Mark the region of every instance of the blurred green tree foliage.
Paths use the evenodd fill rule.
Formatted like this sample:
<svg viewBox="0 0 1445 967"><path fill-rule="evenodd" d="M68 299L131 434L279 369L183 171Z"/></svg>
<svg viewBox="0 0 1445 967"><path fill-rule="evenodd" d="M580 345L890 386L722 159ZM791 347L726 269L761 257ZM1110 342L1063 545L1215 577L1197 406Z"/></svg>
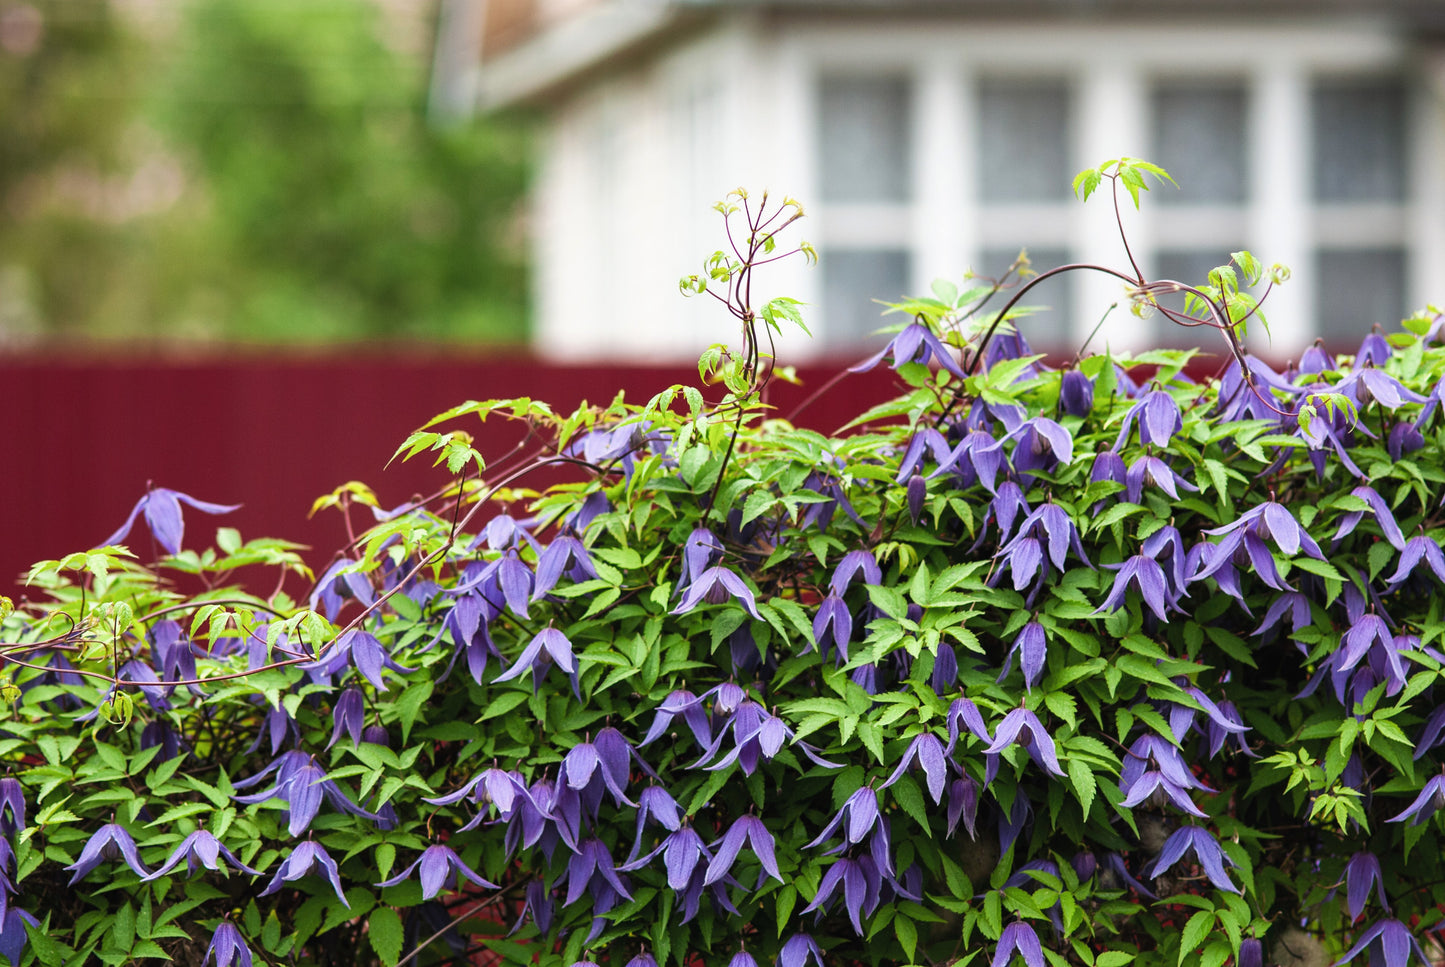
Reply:
<svg viewBox="0 0 1445 967"><path fill-rule="evenodd" d="M426 65L397 52L374 5L354 0L193 0L175 22L125 31L107 0L47 0L33 5L47 26L40 48L26 59L1 54L4 72L27 69L59 92L40 99L6 72L0 111L21 100L39 128L57 128L51 144L8 144L25 138L13 129L4 136L0 189L7 199L83 157L98 185L111 171L110 209L31 210L0 226L0 250L11 270L10 305L20 293L34 324L46 331L114 336L223 338L262 342L370 339L509 340L523 336L523 276L519 259L508 244L523 186L522 137L514 124L431 126L424 116ZM112 243L106 252L36 241L58 235L76 224ZM74 20L76 37L48 29Z"/></svg>

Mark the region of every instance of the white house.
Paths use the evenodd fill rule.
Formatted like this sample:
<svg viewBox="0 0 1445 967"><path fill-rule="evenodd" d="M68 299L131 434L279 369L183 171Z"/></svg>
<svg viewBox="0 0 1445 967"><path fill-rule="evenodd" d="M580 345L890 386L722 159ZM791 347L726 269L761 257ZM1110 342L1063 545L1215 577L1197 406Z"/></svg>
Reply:
<svg viewBox="0 0 1445 967"><path fill-rule="evenodd" d="M1026 245L1037 268L1065 260L1124 264L1110 207L1097 198L1084 206L1069 191L1075 172L1120 154L1150 159L1171 170L1182 188L1151 191L1140 214L1126 217L1131 243L1147 274L1197 281L1239 247L1292 268L1294 278L1268 301L1275 353L1291 354L1318 334L1345 343L1428 302L1445 303L1445 2L1287 0L931 0L446 0L435 95L444 103L484 111L525 105L546 118L531 213L537 349L560 358L683 358L732 333L715 305L679 297L676 282L723 242L713 203L736 185L798 197L809 212L800 233L822 253L818 268L785 263L772 275L772 291L804 299L816 340L790 340L787 356L853 351L881 321L875 300L926 291L932 279L997 273ZM1123 292L1115 280L1078 274L1040 288L1038 302L1053 308L1029 321L1035 343L1073 350ZM1190 337L1129 315L1121 306L1096 338L1124 348Z"/></svg>

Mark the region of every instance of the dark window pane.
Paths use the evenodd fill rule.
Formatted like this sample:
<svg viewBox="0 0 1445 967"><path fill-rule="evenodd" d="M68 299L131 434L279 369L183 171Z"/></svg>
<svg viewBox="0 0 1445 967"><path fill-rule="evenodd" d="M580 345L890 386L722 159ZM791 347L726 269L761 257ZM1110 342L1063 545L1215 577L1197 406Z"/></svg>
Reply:
<svg viewBox="0 0 1445 967"><path fill-rule="evenodd" d="M903 298L908 287L910 266L908 253L901 250L825 250L820 257L823 280L823 307L826 339L831 346L846 346L867 340L872 333L886 323L882 317L883 307L873 300L896 302Z"/></svg>
<svg viewBox="0 0 1445 967"><path fill-rule="evenodd" d="M1034 309L1030 314L1015 321L1018 330L1036 351L1073 351L1072 334L1069 323L1072 311L1072 273L1066 273L1040 283L1019 304ZM1018 256L1018 249L992 249L984 251L981 275L993 278L999 278ZM1036 274L1069 262L1069 256L1065 249L1031 248L1028 252L1031 272ZM989 304L989 310L1002 309L1019 282L1015 279L1011 290L997 294Z"/></svg>
<svg viewBox="0 0 1445 967"><path fill-rule="evenodd" d="M1069 88L1061 81L1026 81L997 79L981 81L978 94L979 196L985 204L999 202L1038 202L1061 201L1070 198L1073 173L1070 161L1071 128Z"/></svg>
<svg viewBox="0 0 1445 967"><path fill-rule="evenodd" d="M1406 263L1403 248L1352 250L1325 250L1318 253L1316 260L1316 308L1320 333L1331 345L1351 351L1376 323L1392 327L1404 316Z"/></svg>
<svg viewBox="0 0 1445 967"><path fill-rule="evenodd" d="M1314 198L1323 202L1391 202L1403 200L1405 193L1405 95L1403 86L1393 81L1342 81L1318 82L1312 96Z"/></svg>
<svg viewBox="0 0 1445 967"><path fill-rule="evenodd" d="M1154 140L1152 159L1170 173L1179 187L1164 184L1155 193L1160 204L1236 204L1244 202L1247 171L1244 140L1246 104L1244 87L1236 83L1169 83L1156 86L1151 100Z"/></svg>
<svg viewBox="0 0 1445 967"><path fill-rule="evenodd" d="M819 156L821 193L823 201L851 203L904 202L910 197L910 92L906 80L893 78L823 78L819 98Z"/></svg>
<svg viewBox="0 0 1445 967"><path fill-rule="evenodd" d="M1155 280L1172 280L1193 286L1202 287L1208 283L1209 272L1215 268L1230 263L1230 250L1210 250L1164 251L1155 254ZM1212 352L1224 345L1223 338L1216 329L1204 326L1189 327L1175 322L1161 312L1154 315L1155 325L1154 336L1159 345L1172 348L1201 347ZM1186 297L1183 292L1159 297L1158 301L1161 307L1180 313L1184 311Z"/></svg>

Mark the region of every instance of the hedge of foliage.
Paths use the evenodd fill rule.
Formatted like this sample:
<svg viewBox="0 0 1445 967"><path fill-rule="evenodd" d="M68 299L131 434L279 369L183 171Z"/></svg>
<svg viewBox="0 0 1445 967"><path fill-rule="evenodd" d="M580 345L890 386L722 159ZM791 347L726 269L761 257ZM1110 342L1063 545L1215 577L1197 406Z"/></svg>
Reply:
<svg viewBox="0 0 1445 967"><path fill-rule="evenodd" d="M1442 509L1445 367L1441 313L1423 314L1341 358L1316 345L1279 372L1240 349L1262 269L1244 252L1196 289L1119 270L1142 308L1183 289L1191 301L1173 320L1207 327L1231 353L1219 379L1188 379L1191 353L1093 354L1051 369L1004 320L1028 286L1015 277L906 302L889 346L861 367L892 366L904 392L830 439L765 408L769 334L799 312L788 299L753 308L750 280L800 209L736 195L724 209L737 245L684 284L738 317L744 345L704 354L705 386L560 415L531 399L462 404L413 435L398 452L435 455L454 478L433 497L384 512L366 487L349 483L317 504L375 520L312 582L293 545L218 530L213 548L187 546L183 523L229 509L155 488L103 548L36 565L31 581L51 599L20 606L3 620L9 712L0 735L0 953L16 963L437 964L789 967L862 964L1253 965L1364 958L1393 967L1422 959L1445 902L1440 811L1445 801ZM454 420L523 420L535 445L487 467ZM1150 166L1123 159L1082 175L1078 189L1137 193ZM541 467L572 477L537 494L524 489Z"/></svg>

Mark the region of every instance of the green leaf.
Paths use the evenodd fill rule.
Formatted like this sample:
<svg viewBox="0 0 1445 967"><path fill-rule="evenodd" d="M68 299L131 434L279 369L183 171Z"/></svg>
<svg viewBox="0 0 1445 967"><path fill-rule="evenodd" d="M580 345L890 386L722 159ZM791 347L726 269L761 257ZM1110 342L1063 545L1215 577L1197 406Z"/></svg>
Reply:
<svg viewBox="0 0 1445 967"><path fill-rule="evenodd" d="M1083 760L1071 757L1068 761L1067 766L1069 777L1081 806L1082 811L1085 816L1089 814L1097 789L1097 783L1092 772Z"/></svg>
<svg viewBox="0 0 1445 967"><path fill-rule="evenodd" d="M368 936L371 946L386 967L394 967L400 959L404 937L402 921L396 911L385 905L373 910L368 920Z"/></svg>
<svg viewBox="0 0 1445 967"><path fill-rule="evenodd" d="M1186 924L1181 934L1178 963L1182 965L1188 955L1194 952L1205 938L1213 927L1215 922L1215 912L1211 910L1198 910Z"/></svg>

